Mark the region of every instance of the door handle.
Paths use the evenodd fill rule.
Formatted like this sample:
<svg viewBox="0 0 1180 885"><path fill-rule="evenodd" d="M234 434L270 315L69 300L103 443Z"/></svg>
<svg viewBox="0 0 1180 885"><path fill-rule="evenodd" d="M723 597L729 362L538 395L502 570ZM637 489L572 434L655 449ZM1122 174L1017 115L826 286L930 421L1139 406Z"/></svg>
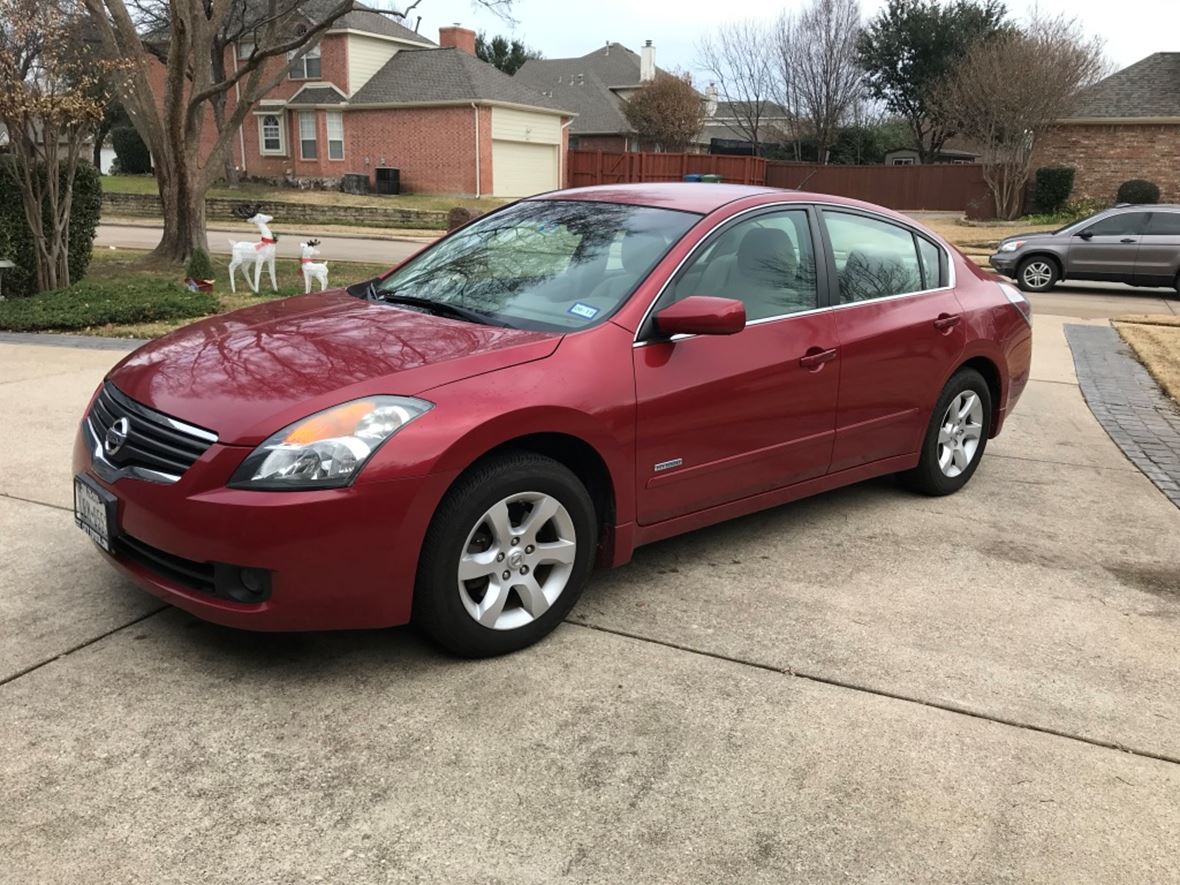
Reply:
<svg viewBox="0 0 1180 885"><path fill-rule="evenodd" d="M1120 239L1120 243L1127 244L1132 244L1137 242L1136 238L1127 237Z"/></svg>
<svg viewBox="0 0 1180 885"><path fill-rule="evenodd" d="M818 371L826 363L836 358L837 352L836 348L830 348L826 349L817 347L811 347L799 361L800 366L811 371Z"/></svg>
<svg viewBox="0 0 1180 885"><path fill-rule="evenodd" d="M948 332L961 322L961 316L942 313L933 322L934 327L938 330L944 332Z"/></svg>

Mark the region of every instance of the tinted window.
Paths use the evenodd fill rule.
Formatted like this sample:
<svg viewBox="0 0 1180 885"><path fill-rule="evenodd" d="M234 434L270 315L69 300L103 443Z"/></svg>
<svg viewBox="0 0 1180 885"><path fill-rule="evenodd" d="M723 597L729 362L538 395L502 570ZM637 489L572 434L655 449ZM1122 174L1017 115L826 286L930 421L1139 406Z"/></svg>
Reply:
<svg viewBox="0 0 1180 885"><path fill-rule="evenodd" d="M825 210L824 216L834 255L839 284L839 296L842 303L855 302L919 291L924 289L914 236L907 228L867 217Z"/></svg>
<svg viewBox="0 0 1180 885"><path fill-rule="evenodd" d="M1146 228L1147 213L1139 212L1115 214L1102 219L1083 229L1095 236L1122 236L1142 234Z"/></svg>
<svg viewBox="0 0 1180 885"><path fill-rule="evenodd" d="M917 237L920 258L923 274L924 288L929 289L937 288L946 284L940 260L941 250L931 242L921 237Z"/></svg>
<svg viewBox="0 0 1180 885"><path fill-rule="evenodd" d="M1157 211L1152 214L1148 224L1147 233L1151 235L1180 236L1180 212L1167 212Z"/></svg>
<svg viewBox="0 0 1180 885"><path fill-rule="evenodd" d="M701 217L693 213L601 202L539 200L522 202L480 219L417 256L379 284L379 292L432 300L478 311L521 327L558 330L578 329L602 320L622 304L675 242Z"/></svg>
<svg viewBox="0 0 1180 885"><path fill-rule="evenodd" d="M679 275L661 306L692 295L704 295L735 299L744 303L748 320L764 319L814 309L818 304L813 243L806 209L798 209L762 214L736 223L722 231L699 252Z"/></svg>

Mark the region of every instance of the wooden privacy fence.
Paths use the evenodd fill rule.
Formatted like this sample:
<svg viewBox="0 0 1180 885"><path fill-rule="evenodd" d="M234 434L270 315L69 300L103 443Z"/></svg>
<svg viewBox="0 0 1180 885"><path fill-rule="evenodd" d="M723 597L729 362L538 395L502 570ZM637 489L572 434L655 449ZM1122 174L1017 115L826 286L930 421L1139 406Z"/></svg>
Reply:
<svg viewBox="0 0 1180 885"><path fill-rule="evenodd" d="M947 164L900 166L872 165L825 165L769 162L766 174L766 185L792 189L802 186L803 190L855 198L898 210L920 210L969 211L975 218L995 212L982 172L982 166L975 164Z"/></svg>
<svg viewBox="0 0 1180 885"><path fill-rule="evenodd" d="M687 174L717 174L727 183L768 186L809 191L856 198L898 210L934 210L967 212L973 217L992 217L994 207L983 178L981 166L955 164L899 166L873 165L821 165L772 161L754 157L677 153L578 151L568 151L566 186L575 187L607 184L682 181Z"/></svg>
<svg viewBox="0 0 1180 885"><path fill-rule="evenodd" d="M623 153L569 150L567 166L567 186L574 187L608 184L680 181L688 174L719 174L726 183L761 185L766 183L767 161L762 158L679 153L629 152Z"/></svg>

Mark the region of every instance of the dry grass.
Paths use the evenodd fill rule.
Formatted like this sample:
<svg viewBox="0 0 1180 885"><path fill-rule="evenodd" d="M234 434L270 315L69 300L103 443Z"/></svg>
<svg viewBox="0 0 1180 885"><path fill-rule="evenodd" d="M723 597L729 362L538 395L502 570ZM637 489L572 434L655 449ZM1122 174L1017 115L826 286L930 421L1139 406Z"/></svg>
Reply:
<svg viewBox="0 0 1180 885"><path fill-rule="evenodd" d="M1168 395L1180 402L1180 322L1157 322L1157 320L1180 320L1180 317L1150 317L1151 323L1140 323L1114 322L1115 327L1153 377Z"/></svg>
<svg viewBox="0 0 1180 885"><path fill-rule="evenodd" d="M919 222L969 254L991 254L1002 240L1013 235L1054 230L1061 225L1032 225L1015 222L1004 224L976 226L962 223L960 219L937 216L928 218L918 218Z"/></svg>

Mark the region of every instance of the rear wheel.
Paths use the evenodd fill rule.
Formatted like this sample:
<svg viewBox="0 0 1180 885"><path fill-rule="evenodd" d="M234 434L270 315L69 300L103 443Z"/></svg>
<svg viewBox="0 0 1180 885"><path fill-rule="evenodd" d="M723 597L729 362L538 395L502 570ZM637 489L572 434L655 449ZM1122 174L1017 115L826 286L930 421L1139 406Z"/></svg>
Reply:
<svg viewBox="0 0 1180 885"><path fill-rule="evenodd" d="M422 552L414 596L414 619L435 641L454 653L471 658L509 653L534 643L555 628L572 608L588 580L597 544L597 521L593 503L584 486L567 467L547 457L521 451L490 459L465 475L447 495L433 518Z"/></svg>
<svg viewBox="0 0 1180 885"><path fill-rule="evenodd" d="M1056 264L1052 259L1040 256L1034 256L1020 263L1017 273L1017 282L1020 288L1027 291L1040 292L1049 290L1056 284L1060 277L1060 273Z"/></svg>
<svg viewBox="0 0 1180 885"><path fill-rule="evenodd" d="M985 380L975 369L965 368L958 371L946 385L935 407L925 436L918 466L901 476L911 488L926 494L936 496L951 494L966 485L977 468L986 448L992 413L991 392Z"/></svg>

